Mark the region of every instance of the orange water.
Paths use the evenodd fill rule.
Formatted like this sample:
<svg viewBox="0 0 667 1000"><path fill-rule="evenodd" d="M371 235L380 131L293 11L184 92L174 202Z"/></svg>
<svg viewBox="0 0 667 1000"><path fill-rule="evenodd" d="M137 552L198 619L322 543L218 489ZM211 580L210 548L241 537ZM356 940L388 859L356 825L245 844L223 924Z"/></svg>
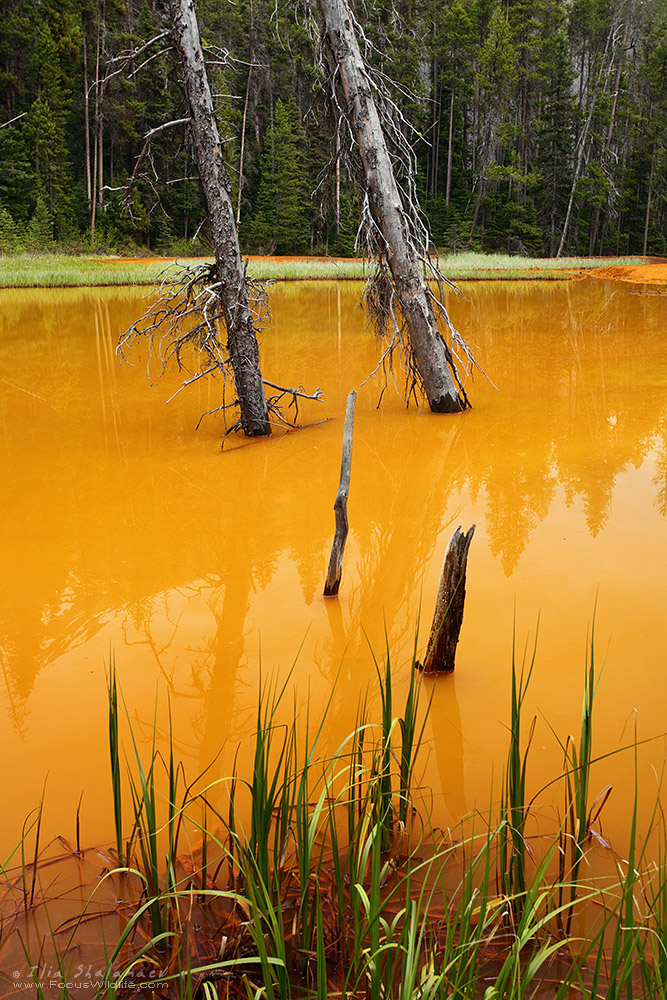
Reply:
<svg viewBox="0 0 667 1000"><path fill-rule="evenodd" d="M361 384L381 356L358 305L360 286L352 283L289 284L272 288L273 324L262 334L263 373L274 382L324 389L324 403L304 403L299 418L308 428L258 443L228 442L221 452L221 422L210 416L195 430L199 414L220 404L217 386L200 383L164 406L180 383L173 372L151 389L144 361L120 366L114 352L118 336L143 310L141 291L0 291L0 651L2 668L3 852L17 841L24 818L39 800L46 775L45 831L72 837L77 803L83 790L82 837L87 844L110 839L112 828L106 741L105 669L112 649L136 734L148 741L157 697L160 728L169 691L177 746L191 776L220 754L210 775L228 774L238 741L247 749L255 711L259 670L284 676L299 652L292 678L299 712L319 721L337 676L324 744L331 749L353 728L357 699L375 677L369 644L381 655L388 635L400 705L421 606L423 650L446 542L456 525L477 525L469 561L467 604L455 676L428 683L434 700L420 776L435 823L452 824L497 787L506 747L513 622L520 656L540 617L537 659L526 711L539 716L529 775L534 791L559 771L561 754L547 721L562 738L578 729L588 632L597 599L596 650L605 667L597 699L595 747L599 754L615 751L633 736L656 737L667 728L665 716L667 447L667 354L665 301L612 283L587 280L575 283L475 283L450 304L452 316L498 389L478 374L467 388L475 409L461 416L436 416L404 407L390 383L378 411L382 375ZM331 540L345 400L351 388L359 389L349 507L350 530L339 601L321 598ZM603 831L621 845L633 784L633 755L626 753L596 766L591 790L614 784ZM640 791L647 815L666 751L659 738L639 753ZM550 823L554 788L541 795L541 822Z"/></svg>

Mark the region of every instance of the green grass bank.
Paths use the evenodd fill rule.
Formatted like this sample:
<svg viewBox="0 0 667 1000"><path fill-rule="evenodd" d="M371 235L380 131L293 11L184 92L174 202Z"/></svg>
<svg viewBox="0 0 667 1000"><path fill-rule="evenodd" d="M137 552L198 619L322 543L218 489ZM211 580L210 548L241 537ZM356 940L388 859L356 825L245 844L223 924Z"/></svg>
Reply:
<svg viewBox="0 0 667 1000"><path fill-rule="evenodd" d="M175 258L127 258L55 254L21 254L0 256L0 287L63 287L127 285L152 286ZM537 259L498 254L463 253L440 257L442 272L453 281L480 280L562 280L589 269L645 263L644 258L587 258ZM346 280L363 279L365 275L364 263L361 259L311 257L249 257L249 272L253 277L274 280Z"/></svg>

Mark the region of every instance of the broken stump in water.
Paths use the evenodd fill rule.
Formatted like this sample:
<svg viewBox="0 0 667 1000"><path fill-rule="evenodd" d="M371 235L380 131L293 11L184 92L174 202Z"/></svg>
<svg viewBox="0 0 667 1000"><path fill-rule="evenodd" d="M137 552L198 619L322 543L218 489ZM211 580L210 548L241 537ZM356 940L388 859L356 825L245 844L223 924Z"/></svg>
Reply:
<svg viewBox="0 0 667 1000"><path fill-rule="evenodd" d="M341 579L343 554L349 528L347 516L347 503L349 492L351 469L354 411L356 399L356 391L352 390L349 394L347 402L344 427L340 482L334 505L335 519L336 526L324 592L324 596L337 596Z"/></svg>
<svg viewBox="0 0 667 1000"><path fill-rule="evenodd" d="M456 647L458 642L464 610L466 573L468 552L475 528L474 523L466 534L461 533L460 525L450 539L447 548L441 574L432 626L425 658L423 664L417 662L416 667L426 673L450 673L454 670Z"/></svg>

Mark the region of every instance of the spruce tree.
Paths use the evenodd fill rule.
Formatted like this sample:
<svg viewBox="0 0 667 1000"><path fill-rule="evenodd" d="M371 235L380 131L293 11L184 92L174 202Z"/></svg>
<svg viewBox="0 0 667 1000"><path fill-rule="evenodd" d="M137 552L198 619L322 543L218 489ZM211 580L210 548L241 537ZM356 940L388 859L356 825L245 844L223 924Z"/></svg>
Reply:
<svg viewBox="0 0 667 1000"><path fill-rule="evenodd" d="M13 218L7 209L0 203L0 253L5 254L15 252L21 248L19 238L18 228Z"/></svg>
<svg viewBox="0 0 667 1000"><path fill-rule="evenodd" d="M276 103L273 124L265 134L260 163L260 180L256 203L257 209L249 229L248 238L252 248L261 252L285 254L306 252L309 242L309 215L307 199L308 187L302 145L302 136L295 99L291 97L286 103L279 99Z"/></svg>
<svg viewBox="0 0 667 1000"><path fill-rule="evenodd" d="M70 199L72 183L65 129L65 121L70 95L60 62L59 51L47 20L37 25L31 57L32 66L38 81L37 94L26 117L26 132L30 139L32 148L35 178L35 201L43 200L47 206L52 228L52 234L56 237L66 237L71 233L72 215Z"/></svg>
<svg viewBox="0 0 667 1000"><path fill-rule="evenodd" d="M26 241L28 249L37 252L44 251L50 248L53 242L53 232L52 221L45 198L40 194L37 198L34 212L26 231Z"/></svg>
<svg viewBox="0 0 667 1000"><path fill-rule="evenodd" d="M0 129L0 203L9 211L17 222L27 222L34 204L33 195L35 176L24 131L24 119Z"/></svg>

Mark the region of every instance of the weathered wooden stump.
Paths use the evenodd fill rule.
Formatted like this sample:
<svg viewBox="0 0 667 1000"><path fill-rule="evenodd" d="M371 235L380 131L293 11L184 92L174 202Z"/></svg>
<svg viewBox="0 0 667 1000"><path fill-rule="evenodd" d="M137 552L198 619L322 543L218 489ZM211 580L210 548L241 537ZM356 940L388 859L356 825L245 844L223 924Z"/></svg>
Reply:
<svg viewBox="0 0 667 1000"><path fill-rule="evenodd" d="M468 552L475 528L474 523L465 535L458 526L448 544L442 568L433 621L426 654L423 664L417 662L416 667L426 673L452 673L455 665L455 654L462 623L465 599L465 586Z"/></svg>
<svg viewBox="0 0 667 1000"><path fill-rule="evenodd" d="M349 492L351 469L354 413L356 398L356 391L351 391L348 396L344 426L340 481L338 490L334 504L335 520L335 532L324 591L324 597L336 596L339 589L342 571L342 562L344 550L349 528L347 514L347 503Z"/></svg>

